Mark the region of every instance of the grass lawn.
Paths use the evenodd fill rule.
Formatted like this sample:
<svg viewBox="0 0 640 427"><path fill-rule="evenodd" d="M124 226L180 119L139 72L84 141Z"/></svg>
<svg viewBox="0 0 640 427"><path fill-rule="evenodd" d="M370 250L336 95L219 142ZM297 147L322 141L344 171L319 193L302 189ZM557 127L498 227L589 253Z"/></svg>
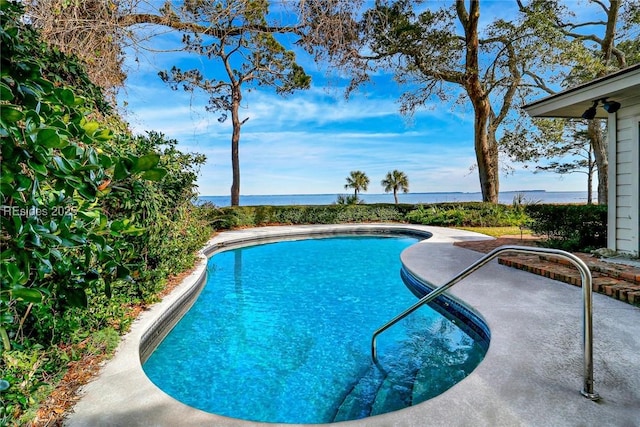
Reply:
<svg viewBox="0 0 640 427"><path fill-rule="evenodd" d="M499 237L509 235L515 236L526 235L530 235L531 231L526 229L522 230L517 226L512 226L508 227L454 227L459 229L485 234L494 237Z"/></svg>

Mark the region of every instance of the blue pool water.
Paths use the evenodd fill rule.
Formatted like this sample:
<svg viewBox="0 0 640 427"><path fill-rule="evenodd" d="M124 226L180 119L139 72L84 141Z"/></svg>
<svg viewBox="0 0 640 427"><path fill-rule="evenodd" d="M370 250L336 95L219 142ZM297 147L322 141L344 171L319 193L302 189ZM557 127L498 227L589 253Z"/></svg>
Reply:
<svg viewBox="0 0 640 427"><path fill-rule="evenodd" d="M371 363L370 340L374 330L417 300L400 279L400 252L418 240L407 237L340 237L274 243L242 248L216 254L209 259L207 284L196 302L145 363L143 368L150 379L169 395L191 406L216 414L253 421L293 423L320 423L361 418L398 409L418 403L441 393L465 377L481 361L486 347L475 342L459 328L428 307L422 308L380 336L378 350L382 370Z"/></svg>

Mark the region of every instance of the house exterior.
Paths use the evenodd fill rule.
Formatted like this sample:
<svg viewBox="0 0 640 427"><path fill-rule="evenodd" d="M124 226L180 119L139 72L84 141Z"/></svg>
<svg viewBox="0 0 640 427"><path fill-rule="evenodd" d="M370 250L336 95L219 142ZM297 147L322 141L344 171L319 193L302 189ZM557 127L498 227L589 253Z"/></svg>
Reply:
<svg viewBox="0 0 640 427"><path fill-rule="evenodd" d="M609 168L608 213L608 248L616 251L635 254L640 254L640 63L606 76L542 99L523 107L533 117L581 118L589 108L593 114L594 101L598 101L595 110L595 117L608 119L608 154ZM616 112L607 112L603 107L605 100L618 102L620 105Z"/></svg>

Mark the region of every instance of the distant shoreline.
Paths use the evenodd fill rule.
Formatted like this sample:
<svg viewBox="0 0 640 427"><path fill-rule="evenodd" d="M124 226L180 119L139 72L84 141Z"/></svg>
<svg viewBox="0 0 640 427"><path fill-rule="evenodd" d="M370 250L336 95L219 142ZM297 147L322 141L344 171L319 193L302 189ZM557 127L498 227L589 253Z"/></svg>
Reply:
<svg viewBox="0 0 640 427"><path fill-rule="evenodd" d="M339 194L353 194L342 192L340 193L314 194L253 195L240 195L240 206L281 205L326 205L335 203ZM522 193L525 197L525 202L536 203L587 203L587 191L558 191L536 190L523 190L521 191L509 191L501 192L499 196L499 203L506 204L511 204L516 196ZM461 202L474 202L483 200L480 192L429 192L427 193L403 193L398 195L400 203L407 204ZM362 193L358 196L366 203L394 203L393 193L382 193L376 194ZM198 196L198 203L210 202L219 207L230 206L230 196ZM594 194L594 198L596 201L598 195Z"/></svg>
<svg viewBox="0 0 640 427"><path fill-rule="evenodd" d="M351 192L339 192L335 193L304 193L282 194L251 194L241 195L241 197L265 197L304 196L336 196L339 194L354 194ZM427 195L450 194L481 194L481 192L450 191L440 191L438 192L419 192L415 193L411 192L401 194L408 195ZM536 190L515 190L511 191L505 191L500 193L544 193L548 192L553 193L584 193L581 191L558 191ZM392 193L361 193L360 196L383 196L387 195L392 197ZM223 195L201 195L198 197L214 197L218 198L225 197L230 197Z"/></svg>

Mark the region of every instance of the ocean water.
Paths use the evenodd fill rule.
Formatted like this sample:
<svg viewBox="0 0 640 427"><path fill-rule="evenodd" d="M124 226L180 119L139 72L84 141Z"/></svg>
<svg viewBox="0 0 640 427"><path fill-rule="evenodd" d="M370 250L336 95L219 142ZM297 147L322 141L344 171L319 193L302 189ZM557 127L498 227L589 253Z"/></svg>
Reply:
<svg viewBox="0 0 640 427"><path fill-rule="evenodd" d="M326 205L335 203L339 193L335 194L301 194L279 195L240 195L240 206L281 205ZM526 201L540 203L587 203L587 191L569 192L555 192L539 190L537 191L515 191L501 192L499 196L499 202L503 204L511 204L518 194L522 194ZM482 200L482 193L452 192L435 192L431 193L415 193L399 194L399 202L408 204L458 202L473 202ZM383 194L365 194L358 195L366 203L394 203L393 193ZM197 199L200 203L210 202L219 207L230 206L230 196L201 196ZM597 194L593 198L597 201Z"/></svg>

